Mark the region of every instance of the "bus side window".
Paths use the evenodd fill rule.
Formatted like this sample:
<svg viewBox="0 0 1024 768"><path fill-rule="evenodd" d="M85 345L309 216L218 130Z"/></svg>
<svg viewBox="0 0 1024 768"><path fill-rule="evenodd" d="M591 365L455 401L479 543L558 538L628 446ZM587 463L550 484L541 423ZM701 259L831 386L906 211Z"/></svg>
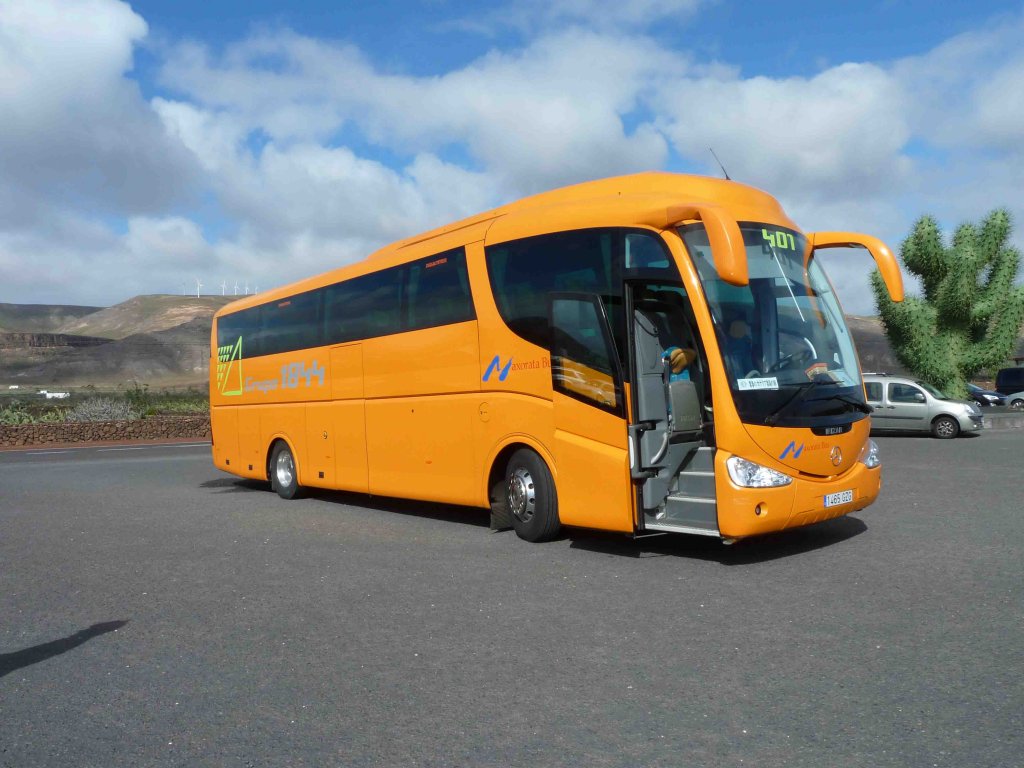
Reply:
<svg viewBox="0 0 1024 768"><path fill-rule="evenodd" d="M469 288L464 249L461 247L426 259L409 267L405 299L407 308L406 330L414 330L467 321L475 319L475 312Z"/></svg>
<svg viewBox="0 0 1024 768"><path fill-rule="evenodd" d="M333 344L393 334L401 331L400 306L401 268L389 268L327 287L325 314L325 343Z"/></svg>

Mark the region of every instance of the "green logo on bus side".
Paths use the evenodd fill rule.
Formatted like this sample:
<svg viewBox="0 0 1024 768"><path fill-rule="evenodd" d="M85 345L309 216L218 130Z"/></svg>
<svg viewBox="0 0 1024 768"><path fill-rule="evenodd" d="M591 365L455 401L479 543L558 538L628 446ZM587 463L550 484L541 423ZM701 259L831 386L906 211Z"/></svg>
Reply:
<svg viewBox="0 0 1024 768"><path fill-rule="evenodd" d="M218 347L217 381L218 391L225 396L234 396L241 395L243 391L242 378L242 337L240 336L234 344L230 344Z"/></svg>

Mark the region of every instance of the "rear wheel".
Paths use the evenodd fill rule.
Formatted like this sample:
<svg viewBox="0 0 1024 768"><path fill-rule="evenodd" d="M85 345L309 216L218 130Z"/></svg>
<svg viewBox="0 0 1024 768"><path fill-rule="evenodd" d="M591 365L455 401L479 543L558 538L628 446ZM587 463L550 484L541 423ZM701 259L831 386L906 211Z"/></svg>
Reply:
<svg viewBox="0 0 1024 768"><path fill-rule="evenodd" d="M555 537L560 529L557 505L557 498L553 479L544 461L531 449L519 449L512 455L506 468L505 479L505 491L507 507L513 528L521 539L533 542L545 541Z"/></svg>
<svg viewBox="0 0 1024 768"><path fill-rule="evenodd" d="M297 476L297 469L294 457L291 450L285 442L278 442L272 452L270 462L270 476L272 489L278 493L283 499L294 499L300 494L301 488L298 483Z"/></svg>
<svg viewBox="0 0 1024 768"><path fill-rule="evenodd" d="M951 439L957 437L960 431L959 423L953 418L948 416L939 416L932 422L932 432L935 437L942 439Z"/></svg>

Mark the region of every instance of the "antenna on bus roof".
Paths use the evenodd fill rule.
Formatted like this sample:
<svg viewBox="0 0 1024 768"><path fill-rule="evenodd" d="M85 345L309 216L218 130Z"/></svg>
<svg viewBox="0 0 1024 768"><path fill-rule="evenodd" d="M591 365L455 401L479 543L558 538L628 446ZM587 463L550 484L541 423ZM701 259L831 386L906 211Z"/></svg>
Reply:
<svg viewBox="0 0 1024 768"><path fill-rule="evenodd" d="M723 165L719 159L717 155L711 147L707 147L720 167L724 176L726 180L731 180L731 179Z"/></svg>

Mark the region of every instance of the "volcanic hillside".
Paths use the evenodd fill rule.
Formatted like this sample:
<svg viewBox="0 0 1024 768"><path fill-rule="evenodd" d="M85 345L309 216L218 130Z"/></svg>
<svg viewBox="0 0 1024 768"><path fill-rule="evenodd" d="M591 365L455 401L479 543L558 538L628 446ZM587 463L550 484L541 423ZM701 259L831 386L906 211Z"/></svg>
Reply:
<svg viewBox="0 0 1024 768"><path fill-rule="evenodd" d="M50 307L43 305L0 305L0 309L7 308L3 317L17 318L18 333L0 332L0 387L64 386L89 384L116 386L131 382L160 385L203 384L207 379L210 329L214 312L235 297L204 296L199 298L168 295L138 296L110 308Z"/></svg>
<svg viewBox="0 0 1024 768"><path fill-rule="evenodd" d="M116 305L66 322L59 329L60 333L120 339L136 334L166 330L198 318L211 319L216 310L237 298L228 296L203 296L199 297L172 295L142 295Z"/></svg>
<svg viewBox="0 0 1024 768"><path fill-rule="evenodd" d="M29 333L52 333L57 332L66 325L80 320L104 309L100 307L69 305L22 304L0 303L0 333L22 332Z"/></svg>

